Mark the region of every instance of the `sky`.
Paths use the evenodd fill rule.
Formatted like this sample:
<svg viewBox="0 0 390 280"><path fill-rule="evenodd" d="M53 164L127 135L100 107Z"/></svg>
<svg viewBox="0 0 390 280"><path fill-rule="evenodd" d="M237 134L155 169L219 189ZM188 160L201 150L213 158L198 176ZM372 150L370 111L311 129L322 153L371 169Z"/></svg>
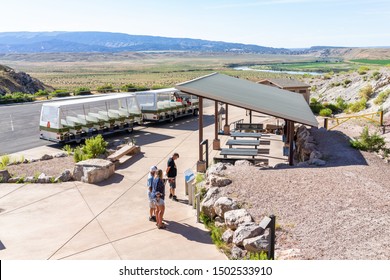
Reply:
<svg viewBox="0 0 390 280"><path fill-rule="evenodd" d="M181 38L190 38L260 45L270 47L299 48L314 46L340 46L355 47L390 46L390 0L255 0L160 0L20 0L16 1L0 0L0 32L29 31L100 31L115 32L138 35L148 35Z"/></svg>

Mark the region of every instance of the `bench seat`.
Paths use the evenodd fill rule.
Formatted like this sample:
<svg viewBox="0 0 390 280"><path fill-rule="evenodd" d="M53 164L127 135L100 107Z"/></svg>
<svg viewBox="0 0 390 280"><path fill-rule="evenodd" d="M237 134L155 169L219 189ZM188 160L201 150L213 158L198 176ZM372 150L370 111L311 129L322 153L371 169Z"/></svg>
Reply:
<svg viewBox="0 0 390 280"><path fill-rule="evenodd" d="M224 158L227 158L227 155L240 156L250 156L253 158L258 154L258 150L257 149L253 149L235 148L223 148L219 154L224 156Z"/></svg>
<svg viewBox="0 0 390 280"><path fill-rule="evenodd" d="M252 140L248 139L240 140L229 139L226 143L229 147L230 148L235 145L240 146L254 146L256 150L258 145L259 147L260 143L260 140Z"/></svg>
<svg viewBox="0 0 390 280"><path fill-rule="evenodd" d="M235 139L238 137L247 138L256 138L258 140L261 138L262 134L260 133L241 132L234 132L229 135Z"/></svg>

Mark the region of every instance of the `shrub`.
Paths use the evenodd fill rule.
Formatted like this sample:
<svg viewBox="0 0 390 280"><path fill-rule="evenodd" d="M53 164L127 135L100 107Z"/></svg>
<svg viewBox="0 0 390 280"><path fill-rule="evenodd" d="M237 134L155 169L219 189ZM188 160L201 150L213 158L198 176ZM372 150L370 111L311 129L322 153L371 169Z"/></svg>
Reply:
<svg viewBox="0 0 390 280"><path fill-rule="evenodd" d="M87 159L86 156L82 150L83 149L79 146L74 149L74 153L73 158L74 156L74 160L77 164L77 162L82 161Z"/></svg>
<svg viewBox="0 0 390 280"><path fill-rule="evenodd" d="M343 87L345 87L349 86L352 82L351 80L347 79L346 78L343 82Z"/></svg>
<svg viewBox="0 0 390 280"><path fill-rule="evenodd" d="M127 84L121 87L121 91L124 92L132 92L137 91L137 89L135 85L130 83L131 84Z"/></svg>
<svg viewBox="0 0 390 280"><path fill-rule="evenodd" d="M325 109L321 109L319 113L319 115L324 117L328 117L332 115L332 110L328 108L323 108Z"/></svg>
<svg viewBox="0 0 390 280"><path fill-rule="evenodd" d="M34 94L34 95L38 97L39 96L45 96L49 95L49 92L46 90L39 90L39 91Z"/></svg>
<svg viewBox="0 0 390 280"><path fill-rule="evenodd" d="M368 127L365 127L360 135L358 139L352 140L350 142L352 146L353 147L360 150L373 152L374 151L378 151L382 149L385 149L386 144L385 139L376 133L372 135L369 134Z"/></svg>
<svg viewBox="0 0 390 280"><path fill-rule="evenodd" d="M341 112L345 110L346 108L347 110L348 105L347 101L346 103L345 100L341 97L337 97L336 102L336 104L338 108Z"/></svg>
<svg viewBox="0 0 390 280"><path fill-rule="evenodd" d="M376 81L380 79L381 75L380 72L377 71L373 72L372 77L371 75L372 79L376 80Z"/></svg>
<svg viewBox="0 0 390 280"><path fill-rule="evenodd" d="M326 73L323 77L323 79L331 79L334 74L334 72L332 71L328 73Z"/></svg>
<svg viewBox="0 0 390 280"><path fill-rule="evenodd" d="M50 96L55 97L65 97L70 96L70 95L69 91L60 89L56 90L50 93Z"/></svg>
<svg viewBox="0 0 390 280"><path fill-rule="evenodd" d="M68 144L66 145L61 149L66 152L67 152L68 156L73 153L73 151L72 147Z"/></svg>
<svg viewBox="0 0 390 280"><path fill-rule="evenodd" d="M7 167L7 166L10 162L10 156L8 155L4 155L1 157L0 164L0 169L3 169Z"/></svg>
<svg viewBox="0 0 390 280"><path fill-rule="evenodd" d="M366 85L366 86L360 89L359 91L359 95L360 97L365 99L368 100L371 96L373 93L373 89L371 85Z"/></svg>
<svg viewBox="0 0 390 280"><path fill-rule="evenodd" d="M85 144L82 148L82 150L87 157L88 158L95 158L100 155L105 153L106 152L106 148L108 144L101 135L97 135L96 137L91 137L93 138L86 139Z"/></svg>
<svg viewBox="0 0 390 280"><path fill-rule="evenodd" d="M357 71L360 75L363 75L367 73L368 70L369 72L369 68L366 66L360 66Z"/></svg>
<svg viewBox="0 0 390 280"><path fill-rule="evenodd" d="M85 87L79 87L81 88L77 88L74 92L75 97L76 96L79 95L88 95L92 94L89 88Z"/></svg>
<svg viewBox="0 0 390 280"><path fill-rule="evenodd" d="M114 90L112 85L110 84L105 84L105 85L98 87L97 90L98 92L103 93L112 92Z"/></svg>
<svg viewBox="0 0 390 280"><path fill-rule="evenodd" d="M310 103L309 105L311 109L314 114L319 114L319 113L323 108L324 110L324 106L318 101L316 100L318 99L312 98Z"/></svg>
<svg viewBox="0 0 390 280"><path fill-rule="evenodd" d="M390 89L387 90L382 92L381 92L374 101L374 104L377 105L381 105L386 101L390 94Z"/></svg>
<svg viewBox="0 0 390 280"><path fill-rule="evenodd" d="M315 85L314 84L311 88L312 93L313 92L317 91L317 86Z"/></svg>
<svg viewBox="0 0 390 280"><path fill-rule="evenodd" d="M357 102L348 104L348 108L346 110L347 113L356 113L366 109L367 105L367 100L364 98L363 98L358 101Z"/></svg>

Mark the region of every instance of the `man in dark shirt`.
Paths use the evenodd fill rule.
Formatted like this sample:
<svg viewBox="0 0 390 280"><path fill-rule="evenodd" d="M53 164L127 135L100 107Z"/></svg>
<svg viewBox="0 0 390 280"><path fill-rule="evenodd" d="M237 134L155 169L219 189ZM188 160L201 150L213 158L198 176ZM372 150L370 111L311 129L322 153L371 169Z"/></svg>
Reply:
<svg viewBox="0 0 390 280"><path fill-rule="evenodd" d="M177 153L175 153L168 159L166 172L168 179L168 180L170 187L170 193L169 198L171 198L175 201L179 201L178 200L175 194L176 184L177 169L175 164L175 160L179 158L179 154Z"/></svg>

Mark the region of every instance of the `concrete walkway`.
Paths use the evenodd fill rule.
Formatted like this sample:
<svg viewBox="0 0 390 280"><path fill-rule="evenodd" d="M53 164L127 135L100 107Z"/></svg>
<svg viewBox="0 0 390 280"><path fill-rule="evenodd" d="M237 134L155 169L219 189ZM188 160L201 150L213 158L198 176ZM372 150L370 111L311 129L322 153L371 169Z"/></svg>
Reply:
<svg viewBox="0 0 390 280"><path fill-rule="evenodd" d="M195 211L187 203L187 198L184 194L184 183L183 172L189 168L195 169L198 153L197 118L180 119L169 125L155 125L135 131L134 136L141 147L142 153L123 163L112 177L98 185L94 185L77 182L70 182L58 184L0 184L0 259L136 259L140 260L155 259L226 259L226 256L217 250L203 224L197 223ZM167 158L174 152L179 152L180 158L176 161L179 170L177 194L180 201L175 203L167 198L164 219L168 225L166 230L157 230L155 223L148 221L148 204L146 192L146 178L150 165L156 165L165 171ZM204 139L209 138L211 156L217 152L211 150L214 129L213 116L209 115L205 117ZM54 148L43 147L19 153L28 158L49 152ZM230 115L229 122L237 118L245 117L245 111L239 109L229 110ZM213 108L206 108L205 114L213 112ZM220 143L226 142L226 136Z"/></svg>

